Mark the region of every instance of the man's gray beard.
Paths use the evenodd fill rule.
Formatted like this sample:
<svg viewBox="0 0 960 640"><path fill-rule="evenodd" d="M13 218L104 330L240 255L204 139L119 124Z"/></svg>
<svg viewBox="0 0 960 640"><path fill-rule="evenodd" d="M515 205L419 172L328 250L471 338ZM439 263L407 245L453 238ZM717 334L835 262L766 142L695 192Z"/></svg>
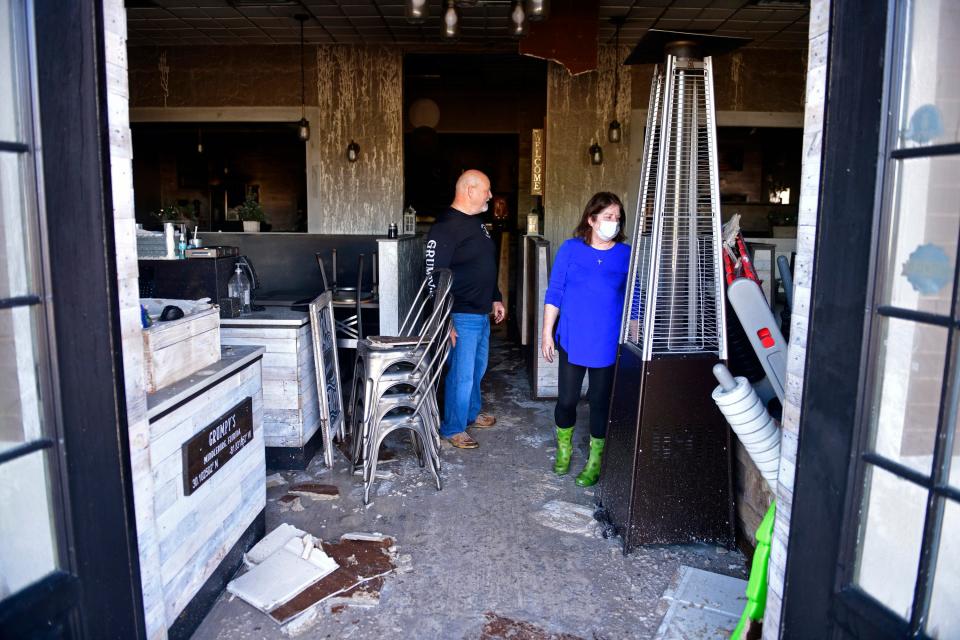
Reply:
<svg viewBox="0 0 960 640"><path fill-rule="evenodd" d="M482 207L480 211L481 212L486 212L488 209L489 203L487 202L485 202Z"/></svg>

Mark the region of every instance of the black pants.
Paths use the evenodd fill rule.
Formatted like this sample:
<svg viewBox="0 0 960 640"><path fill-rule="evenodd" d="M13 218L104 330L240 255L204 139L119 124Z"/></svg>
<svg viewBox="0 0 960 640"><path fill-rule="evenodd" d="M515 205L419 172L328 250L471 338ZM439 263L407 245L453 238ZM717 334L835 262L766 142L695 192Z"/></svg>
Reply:
<svg viewBox="0 0 960 640"><path fill-rule="evenodd" d="M558 346L559 360L558 389L558 399L555 409L555 419L557 427L566 428L576 426L576 412L585 373L589 370L589 386L588 395L590 410L590 435L596 438L605 438L614 373L614 365L598 368L590 368L570 363L566 351Z"/></svg>

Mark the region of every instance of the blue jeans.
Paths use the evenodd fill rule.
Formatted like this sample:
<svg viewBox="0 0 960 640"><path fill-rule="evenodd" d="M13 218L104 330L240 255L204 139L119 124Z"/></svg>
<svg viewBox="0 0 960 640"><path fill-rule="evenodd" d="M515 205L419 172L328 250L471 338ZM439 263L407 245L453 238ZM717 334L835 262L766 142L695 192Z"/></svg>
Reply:
<svg viewBox="0 0 960 640"><path fill-rule="evenodd" d="M445 382L445 402L443 419L441 425L441 437L449 437L464 431L469 423L474 422L481 408L481 382L486 370L489 351L490 319L487 314L461 313L452 313L452 319L454 327L458 335L455 347L451 349L448 361L449 367Z"/></svg>

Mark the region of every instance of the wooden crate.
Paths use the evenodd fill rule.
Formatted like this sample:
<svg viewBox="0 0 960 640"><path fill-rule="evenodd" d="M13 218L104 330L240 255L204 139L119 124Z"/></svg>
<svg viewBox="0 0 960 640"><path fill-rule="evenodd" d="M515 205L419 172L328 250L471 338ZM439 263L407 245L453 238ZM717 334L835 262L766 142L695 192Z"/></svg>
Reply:
<svg viewBox="0 0 960 640"><path fill-rule="evenodd" d="M156 323L143 331L144 359L144 375L147 392L152 393L184 378L220 359L220 321L218 308L213 304L210 309L176 320Z"/></svg>

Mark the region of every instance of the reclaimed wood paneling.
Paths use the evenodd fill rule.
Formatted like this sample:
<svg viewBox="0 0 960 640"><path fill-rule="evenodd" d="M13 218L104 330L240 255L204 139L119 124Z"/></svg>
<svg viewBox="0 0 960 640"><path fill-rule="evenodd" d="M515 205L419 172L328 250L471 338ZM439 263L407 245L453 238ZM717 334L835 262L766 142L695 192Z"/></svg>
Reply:
<svg viewBox="0 0 960 640"><path fill-rule="evenodd" d="M259 361L227 378L179 408L159 418L151 425L153 434L150 444L151 474L156 488L153 508L155 519L153 529L160 567L159 576L163 586L163 603L166 622L172 623L216 569L240 536L266 504L264 435L263 420L262 368ZM190 496L184 496L181 445L203 429L226 408L235 405L247 397L253 398L253 439Z"/></svg>

